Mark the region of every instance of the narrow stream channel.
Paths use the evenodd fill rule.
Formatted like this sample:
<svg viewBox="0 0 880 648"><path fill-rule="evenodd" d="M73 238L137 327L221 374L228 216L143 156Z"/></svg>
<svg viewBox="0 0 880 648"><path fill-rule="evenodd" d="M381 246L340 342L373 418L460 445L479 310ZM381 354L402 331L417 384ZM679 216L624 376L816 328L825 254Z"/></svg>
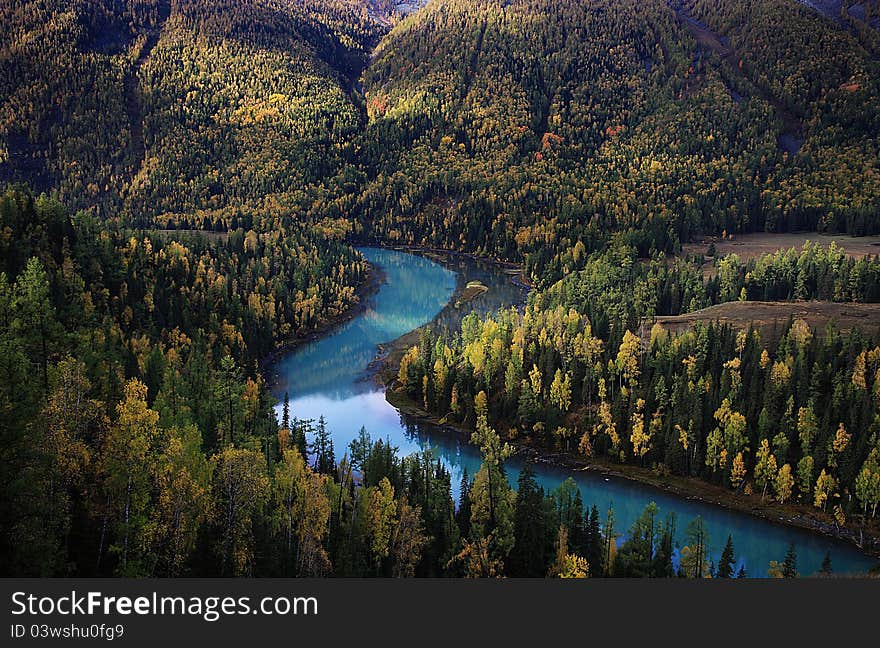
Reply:
<svg viewBox="0 0 880 648"><path fill-rule="evenodd" d="M299 347L283 357L275 364L273 392L280 402L288 393L291 417L316 420L323 415L332 434L337 459L341 458L363 425L374 440L389 439L401 456L431 448L451 471L456 500L463 470L473 477L480 464L479 452L452 433L404 416L386 401L383 389L370 376L368 368L380 345L438 318L440 325L455 323L458 309L446 308L456 290L457 282L480 279L490 290L465 307L483 312L522 302L524 292L502 272L461 256L451 264L454 271L424 257L394 250L362 248L367 261L385 271L385 282L370 299L365 312L322 338ZM846 543L695 500L686 499L630 480L539 464L533 466L538 482L547 492L555 489L569 476L578 484L586 508L596 503L603 518L610 505L614 508L617 529L624 534L648 503L656 502L662 515L676 513L676 539L681 545L687 524L699 514L708 529L711 560L717 562L729 533L733 538L739 564L753 577L765 576L770 560L782 561L790 542L796 545L799 572L804 576L818 571L826 552L830 551L834 573L863 572L877 562ZM523 464L518 457L506 463L509 480L514 487Z"/></svg>

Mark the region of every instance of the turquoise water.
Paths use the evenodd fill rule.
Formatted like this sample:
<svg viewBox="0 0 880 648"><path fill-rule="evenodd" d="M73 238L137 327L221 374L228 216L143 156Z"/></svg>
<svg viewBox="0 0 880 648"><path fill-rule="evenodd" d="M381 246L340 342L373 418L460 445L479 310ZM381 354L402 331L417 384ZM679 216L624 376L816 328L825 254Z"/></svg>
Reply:
<svg viewBox="0 0 880 648"><path fill-rule="evenodd" d="M521 302L523 294L506 276L463 259L453 260L456 273L422 257L392 250L365 248L361 251L371 263L382 268L387 280L371 299L365 312L323 338L296 349L276 363L273 391L279 400L288 392L291 417L316 420L323 415L332 433L336 456L340 459L362 425L374 440L387 438L399 448L401 456L431 448L452 471L455 498L463 471L472 476L480 465L477 451L451 432L405 418L385 400L384 394L366 369L377 353L377 346L436 319L443 325L454 325L462 312L445 307L452 297L458 282L478 278L491 289L466 308L484 312ZM708 504L682 498L632 481L538 464L533 467L544 490L555 490L569 475L578 483L585 506L597 504L603 518L609 506L614 506L617 530L624 534L648 502L655 501L662 515L676 513L677 540L681 543L687 523L699 514L704 520L709 535L712 560L717 561L729 533L733 538L739 562L751 577L765 576L769 560L782 560L790 542L796 544L799 573L806 575L818 571L827 549L830 553L835 573L862 572L877 562L848 544ZM513 459L507 465L508 476L514 487L522 466L521 460Z"/></svg>

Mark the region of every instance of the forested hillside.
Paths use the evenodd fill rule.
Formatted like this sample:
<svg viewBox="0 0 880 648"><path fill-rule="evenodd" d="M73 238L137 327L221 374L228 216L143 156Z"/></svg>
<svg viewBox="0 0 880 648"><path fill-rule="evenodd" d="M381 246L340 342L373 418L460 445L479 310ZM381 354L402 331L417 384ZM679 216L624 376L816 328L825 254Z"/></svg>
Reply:
<svg viewBox="0 0 880 648"><path fill-rule="evenodd" d="M876 54L864 36L790 0L701 2L611 0L591 2L437 0L395 25L383 39L393 7L351 0L140 1L12 0L2 8L5 37L0 65L4 101L0 107L0 178L27 181L39 190L54 188L74 207L98 207L103 215L122 213L135 223L223 229L244 212L262 216L285 210L299 220L343 217L358 223L354 236L460 248L526 262L536 278L557 279L583 261L575 244L598 250L613 230L626 230L643 255L654 249L671 252L697 232L817 229L861 234L878 231L878 99ZM875 34L867 15L862 32Z"/></svg>
<svg viewBox="0 0 880 648"><path fill-rule="evenodd" d="M732 575L733 548L710 566L700 519L687 530L687 546L673 548L674 522L658 525L650 505L618 549L612 514L585 509L573 481L545 494L526 469L513 490L503 470L513 443L543 451L685 479L758 502L798 508L827 530L880 536L880 337L872 319L846 329L796 319L774 328L748 325L748 302L810 300L870 307L880 302L879 258L812 246L744 259L714 249L683 256L683 243L747 232L880 233L880 48L877 3L838 3L828 16L793 0L432 0L423 8L391 0L4 0L0 9L0 568L4 575L688 575ZM331 325L357 305L370 269L354 244L437 246L521 264L535 289L523 309L464 319L460 331L425 330L398 367L395 398L473 433L484 460L477 474L463 480L456 510L448 470L428 453L402 458L366 430L347 448L334 448L325 425L277 414L260 365L278 348ZM718 304L744 306L736 326L708 322L676 334L653 325L655 316L675 316Z"/></svg>
<svg viewBox="0 0 880 648"><path fill-rule="evenodd" d="M97 207L103 217L123 211L133 222L183 224L221 228L244 209L263 214L282 204L289 210L303 199L303 187L338 167L340 150L360 126L361 117L352 90L370 46L380 36L379 28L360 3L247 0L220 2L197 0L49 0L42 2L11 0L0 9L4 33L0 65L0 179L27 181L40 190L54 189L75 207Z"/></svg>
<svg viewBox="0 0 880 648"><path fill-rule="evenodd" d="M356 302L355 291L368 270L361 256L343 244L316 234L281 229L261 235L239 229L209 241L203 235L174 235L130 230L82 212L72 218L65 206L51 199L9 190L0 197L0 419L0 513L3 521L0 542L4 573L66 574L72 560L78 573L110 570L119 558L112 549L116 532L111 530L125 513L125 538L145 524L145 509L154 483L157 456L174 439L185 445L174 452L197 453L204 466L215 449L238 446L274 448L277 428L272 398L257 366L280 343L296 338L330 321ZM150 480L135 496L145 498L135 505L125 491L125 479ZM119 572L147 573L161 567L131 566L124 560ZM204 499L191 501L203 521L208 514ZM77 554L84 549L92 556L80 563Z"/></svg>
<svg viewBox="0 0 880 648"><path fill-rule="evenodd" d="M852 35L790 0L759 3L726 2L697 4L687 10L710 23L736 51L723 58L691 33L690 14L665 2L510 2L439 0L396 27L380 45L364 77L369 121L362 167L369 181L356 209L369 231L392 240L469 248L526 261L539 274L557 278L578 264L573 251L578 240L589 249L603 244L611 230L627 230L643 254L652 248L670 251L697 231L824 229L863 233L877 230L878 168L877 63ZM788 111L796 115L795 136L804 140L798 151L787 151Z"/></svg>
<svg viewBox="0 0 880 648"><path fill-rule="evenodd" d="M503 312L484 321L469 316L460 333L426 336L403 357L398 376L399 387L421 406L450 422L474 426L482 415L510 441L579 454L582 458L607 457L619 464L629 463L701 478L738 490L772 492L781 503L794 498L825 510L838 508L841 524L848 514L870 512L872 519L880 499L880 323L866 321L863 329L841 333L834 325L820 330L799 319L773 330L750 327L739 331L727 324L709 323L674 337L658 325L646 330L654 314L676 314L720 301L810 299L869 302L880 301L880 264L876 259L848 260L839 250L810 247L769 256L744 264L734 255L722 260L718 277L705 285L696 267L679 261L670 266L660 259L641 265L630 248L619 247L590 258L582 271L570 275L531 300L525 312Z"/></svg>

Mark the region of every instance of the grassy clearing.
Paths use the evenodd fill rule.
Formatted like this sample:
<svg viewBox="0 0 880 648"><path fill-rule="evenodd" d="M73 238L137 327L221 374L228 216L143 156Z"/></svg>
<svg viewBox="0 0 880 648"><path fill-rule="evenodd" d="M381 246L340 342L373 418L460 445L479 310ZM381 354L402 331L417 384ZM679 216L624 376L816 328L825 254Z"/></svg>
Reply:
<svg viewBox="0 0 880 648"><path fill-rule="evenodd" d="M782 329L790 319L801 319L820 330L833 320L839 330L847 331L857 327L869 333L880 330L880 304L840 303L816 301L804 302L788 302L738 301L719 304L687 314L672 316L658 316L656 320L663 328L671 332L677 333L693 327L695 323L715 321L726 323L740 329L746 329L751 324L766 331L775 328Z"/></svg>
<svg viewBox="0 0 880 648"><path fill-rule="evenodd" d="M716 270L713 259L736 253L744 261L791 248L800 249L807 243L812 243L827 247L833 243L849 256L858 259L868 256L880 255L880 236L855 237L846 235L830 235L804 232L802 233L757 233L741 234L722 239L718 237L706 237L697 242L687 243L682 246L682 255L706 255L711 244L715 246L715 258L709 257L702 267L704 278L708 279L715 276Z"/></svg>
<svg viewBox="0 0 880 648"><path fill-rule="evenodd" d="M717 257L735 253L745 260L756 258L762 255L776 252L783 249L800 248L807 242L828 246L834 243L848 255L858 259L870 255L880 255L880 236L855 237L844 235L831 235L812 233L750 233L737 235L723 240L716 237L705 238L701 241L682 245L682 251L686 254L706 254L709 245L714 243Z"/></svg>

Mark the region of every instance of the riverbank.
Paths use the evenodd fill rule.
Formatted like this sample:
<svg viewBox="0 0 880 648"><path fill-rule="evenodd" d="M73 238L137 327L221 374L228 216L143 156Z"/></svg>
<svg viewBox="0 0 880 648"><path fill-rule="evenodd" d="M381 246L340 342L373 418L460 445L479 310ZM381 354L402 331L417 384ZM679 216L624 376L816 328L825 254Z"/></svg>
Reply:
<svg viewBox="0 0 880 648"><path fill-rule="evenodd" d="M507 275L515 285L528 290L534 289L534 284L526 274L524 268L520 265L495 258L454 250L426 246L404 245L391 245L379 244L377 246L423 256L444 265L448 263L448 258L464 258L479 263L488 263L499 269L501 273Z"/></svg>
<svg viewBox="0 0 880 648"><path fill-rule="evenodd" d="M780 504L768 497L763 499L758 494L746 495L696 478L660 473L651 468L616 463L609 458L593 458L588 461L574 452L551 452L527 444L511 443L518 455L534 463L548 465L573 471L591 471L604 475L634 481L685 499L698 501L754 516L774 524L792 527L847 542L866 554L880 560L880 536L875 529L861 529L838 525L831 515L807 504L793 503ZM469 440L472 430L449 423L424 410L401 390L395 389L396 371L389 364L382 373L386 387L386 400L405 416L433 426L465 441Z"/></svg>
<svg viewBox="0 0 880 648"><path fill-rule="evenodd" d="M709 483L697 478L663 474L650 468L615 463L611 458L594 458L588 461L574 452L549 452L545 449L523 444L514 444L518 454L535 462L574 471L590 471L638 482L684 499L699 501L757 517L777 525L792 527L850 543L866 554L880 559L880 533L876 524L868 530L838 525L832 515L807 504L793 503L780 504L769 498L734 492L720 485ZM469 442L471 430L450 423L422 409L421 404L413 401L394 388L401 359L409 348L419 343L420 333L419 328L380 346L380 353L369 368L373 380L383 387L387 402L409 418L432 426L465 442ZM412 246L400 246L394 249L422 255L449 267L448 259L463 257L490 263L502 269L508 264L465 253ZM455 295L435 321L448 309L453 308L465 287L466 282L459 278Z"/></svg>
<svg viewBox="0 0 880 648"><path fill-rule="evenodd" d="M381 268L370 264L365 279L355 290L355 301L346 309L337 315L323 320L314 328L280 343L272 352L262 359L259 365L259 370L264 378L272 382L270 373L278 359L303 345L331 334L350 321L366 312L369 301L378 291L386 279L385 273Z"/></svg>
<svg viewBox="0 0 880 648"><path fill-rule="evenodd" d="M420 246L393 246L385 245L379 247L424 257L456 273L456 288L449 302L426 326L433 326L443 322L447 323L453 317L461 317L468 309L468 305L485 295L493 297L493 289L477 281L469 281L463 273L460 266L461 262L472 263L477 267L491 267L521 293L511 306L522 308L532 287L520 266L495 259L453 250ZM392 340L378 345L378 353L367 369L367 375L383 387L396 377L396 368L393 376L385 375L388 367L398 367L404 352L419 342L421 327Z"/></svg>

